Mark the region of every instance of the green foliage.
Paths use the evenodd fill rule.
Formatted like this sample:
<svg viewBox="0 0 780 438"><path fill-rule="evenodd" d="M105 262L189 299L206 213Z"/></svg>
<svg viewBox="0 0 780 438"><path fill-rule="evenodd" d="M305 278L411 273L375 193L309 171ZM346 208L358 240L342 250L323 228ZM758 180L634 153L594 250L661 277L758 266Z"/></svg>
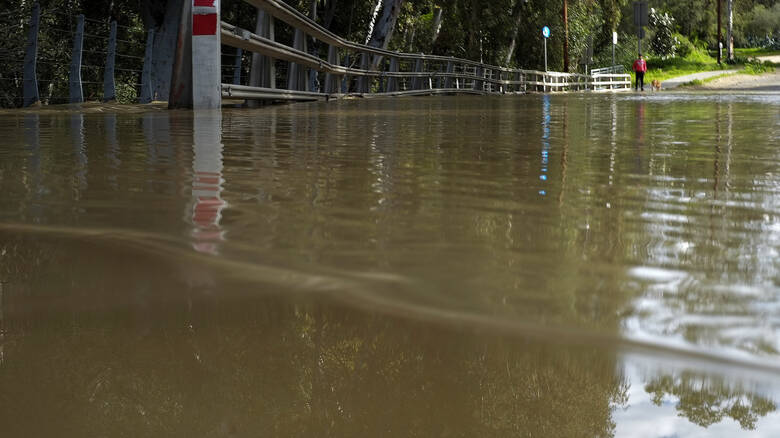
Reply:
<svg viewBox="0 0 780 438"><path fill-rule="evenodd" d="M674 33L674 39L678 41L675 55L684 58L689 57L693 53L700 50L687 38L679 33Z"/></svg>
<svg viewBox="0 0 780 438"><path fill-rule="evenodd" d="M751 59L745 64L744 73L754 75L758 75L774 71L775 69L774 65L770 62L763 62L757 59Z"/></svg>
<svg viewBox="0 0 780 438"><path fill-rule="evenodd" d="M118 82L115 89L116 93L116 99L118 103L129 104L136 103L138 98L136 86L123 82Z"/></svg>
<svg viewBox="0 0 780 438"><path fill-rule="evenodd" d="M768 47L775 47L780 49L780 3L776 3L773 7L768 8L761 4L755 5L748 15L745 26L746 41L753 46Z"/></svg>
<svg viewBox="0 0 780 438"><path fill-rule="evenodd" d="M655 57L649 57L647 61L648 65L648 71L645 77L646 83L656 78L662 81L669 78L705 71L714 71L726 68L722 65L719 65L716 60L703 51L695 49L686 58L680 57L669 58Z"/></svg>

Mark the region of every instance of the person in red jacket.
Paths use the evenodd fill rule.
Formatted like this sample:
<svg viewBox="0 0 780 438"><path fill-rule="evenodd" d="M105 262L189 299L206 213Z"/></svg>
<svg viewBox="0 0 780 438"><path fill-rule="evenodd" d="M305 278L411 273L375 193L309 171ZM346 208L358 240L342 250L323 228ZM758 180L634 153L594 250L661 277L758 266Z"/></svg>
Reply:
<svg viewBox="0 0 780 438"><path fill-rule="evenodd" d="M642 54L640 53L638 58L633 65L633 69L636 74L636 78L635 89L637 91L641 88L642 91L644 91L644 75L647 70L647 65L644 59Z"/></svg>

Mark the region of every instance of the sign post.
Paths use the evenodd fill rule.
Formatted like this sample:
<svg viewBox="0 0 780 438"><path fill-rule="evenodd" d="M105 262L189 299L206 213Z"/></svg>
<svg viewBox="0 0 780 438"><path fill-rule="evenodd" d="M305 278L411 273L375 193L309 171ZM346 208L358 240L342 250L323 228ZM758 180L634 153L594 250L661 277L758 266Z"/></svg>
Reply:
<svg viewBox="0 0 780 438"><path fill-rule="evenodd" d="M647 1L636 1L633 3L634 15L634 23L638 28L638 54L641 54L641 41L644 36L644 31L643 27L648 25L648 6Z"/></svg>
<svg viewBox="0 0 780 438"><path fill-rule="evenodd" d="M542 34L544 38L544 58L545 72L548 71L547 54L547 39L550 37L551 33L550 29L548 26L544 26L542 30Z"/></svg>
<svg viewBox="0 0 780 438"><path fill-rule="evenodd" d="M219 109L221 105L221 71L220 20L219 16L220 10L219 0L192 0L192 65L193 109Z"/></svg>
<svg viewBox="0 0 780 438"><path fill-rule="evenodd" d="M614 68L615 64L615 48L617 44L618 36L617 32L613 31L612 46L612 65Z"/></svg>

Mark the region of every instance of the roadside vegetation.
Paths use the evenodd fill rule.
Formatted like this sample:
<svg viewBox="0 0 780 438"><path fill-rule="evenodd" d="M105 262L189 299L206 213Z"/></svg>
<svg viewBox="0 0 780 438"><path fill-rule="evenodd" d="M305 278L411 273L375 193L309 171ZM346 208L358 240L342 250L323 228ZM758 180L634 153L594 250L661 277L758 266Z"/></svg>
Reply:
<svg viewBox="0 0 780 438"><path fill-rule="evenodd" d="M765 56L780 56L780 49L774 49L770 47L754 47L752 48L735 48L735 55L738 57L742 57L747 58Z"/></svg>
<svg viewBox="0 0 780 438"><path fill-rule="evenodd" d="M553 34L547 42L549 70L585 73L586 69L612 65L612 33L618 33L615 61L629 72L638 52L632 0L490 0L283 0L304 14L312 18L328 30L349 40L399 51L460 57L506 67L542 69L545 59L541 33L542 26L549 26ZM69 68L75 17L85 13L90 36L107 34L109 20L116 19L120 27L118 54L125 57L116 74L119 102L134 101L140 90L140 72L148 30L154 30L154 47L176 39L165 32L176 32L164 23L168 11L179 10L183 0L39 0L43 12L39 34L38 73L43 102L67 101ZM715 59L718 42L716 9L712 0L653 0L651 19L641 46L651 68L646 77L648 82L696 72L726 69L726 64L718 65ZM765 71L772 66L752 65L748 58L780 53L780 2L776 0L731 0L734 8L733 34L736 51L736 65L747 65L751 72ZM0 107L19 106L23 81L22 64L27 37L27 25L33 1L21 1L0 7L0 59L7 67L0 71ZM86 97L91 100L100 100L104 39L88 37L85 46L83 79L88 83ZM245 29L254 29L256 12L253 6L242 0L222 0L221 5L223 19ZM289 42L294 37L289 27L280 25L275 33L278 40ZM325 44L315 44L309 48L324 57L328 52ZM223 52L223 64L235 63L233 49ZM722 14L724 41L727 21L725 10ZM563 21L562 5L567 5L567 23ZM164 65L167 61L154 58L151 65ZM242 68L249 69L250 62L245 57ZM280 82L285 70L278 69ZM152 56L165 51L155 49Z"/></svg>

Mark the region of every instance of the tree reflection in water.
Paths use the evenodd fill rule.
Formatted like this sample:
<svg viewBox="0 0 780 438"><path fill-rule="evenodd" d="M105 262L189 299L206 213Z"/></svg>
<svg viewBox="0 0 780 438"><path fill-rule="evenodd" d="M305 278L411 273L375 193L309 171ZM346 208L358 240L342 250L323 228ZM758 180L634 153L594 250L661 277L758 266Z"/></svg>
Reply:
<svg viewBox="0 0 780 438"><path fill-rule="evenodd" d="M705 428L721 421L725 418L730 418L738 422L742 428L751 430L755 428L756 421L776 409L776 403L769 399L742 389L729 386L724 380L700 375L689 372L684 372L678 375L665 375L651 379L645 386L645 391L652 395L652 400L655 405L659 406L663 403L665 398L672 396L676 399L676 409L680 415L694 423Z"/></svg>

